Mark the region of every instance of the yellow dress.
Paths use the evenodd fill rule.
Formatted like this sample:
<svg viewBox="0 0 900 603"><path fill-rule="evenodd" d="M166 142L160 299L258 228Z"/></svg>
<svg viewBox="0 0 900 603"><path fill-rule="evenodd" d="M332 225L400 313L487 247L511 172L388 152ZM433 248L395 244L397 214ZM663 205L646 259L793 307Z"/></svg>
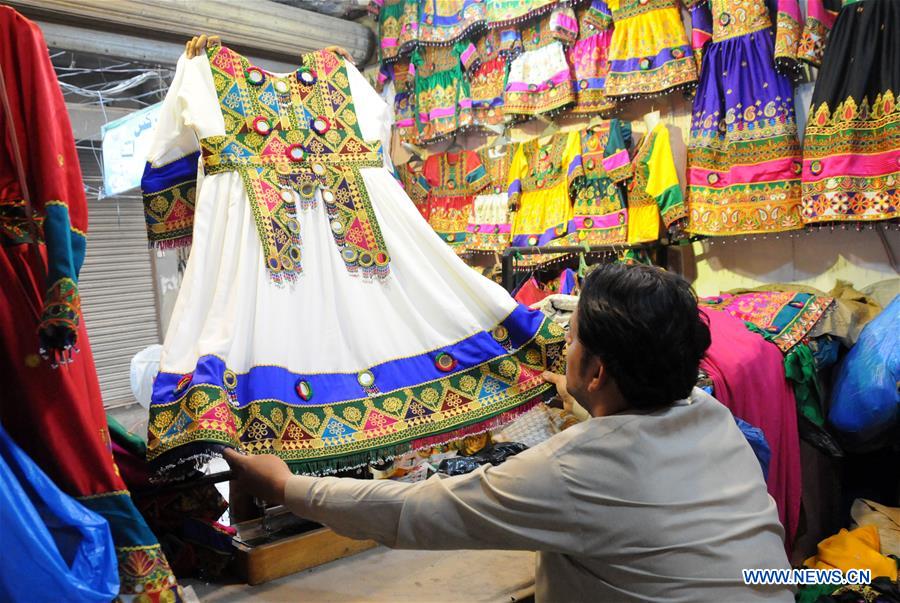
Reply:
<svg viewBox="0 0 900 603"><path fill-rule="evenodd" d="M687 215L672 153L668 130L664 123L660 122L645 135L632 162L633 175L629 186L627 216L628 231L627 240L628 244L656 241L660 233L660 220L668 228Z"/></svg>
<svg viewBox="0 0 900 603"><path fill-rule="evenodd" d="M509 176L509 203L514 212L512 222L512 246L541 246L575 231L573 207L570 196L570 190L574 182L583 175L580 136L578 131L556 134L549 138L536 138L519 144L513 158Z"/></svg>

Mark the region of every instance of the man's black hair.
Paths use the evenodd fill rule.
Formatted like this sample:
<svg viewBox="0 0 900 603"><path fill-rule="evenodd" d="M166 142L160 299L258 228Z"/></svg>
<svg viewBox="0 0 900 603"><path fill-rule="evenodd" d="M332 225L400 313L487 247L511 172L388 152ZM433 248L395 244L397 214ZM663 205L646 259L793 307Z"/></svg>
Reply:
<svg viewBox="0 0 900 603"><path fill-rule="evenodd" d="M688 396L697 380L699 363L711 342L707 320L699 313L696 296L690 284L682 277L653 266L614 263L599 266L586 277L579 302L577 337L587 350L600 358L621 392L632 408L649 409L667 406Z"/></svg>

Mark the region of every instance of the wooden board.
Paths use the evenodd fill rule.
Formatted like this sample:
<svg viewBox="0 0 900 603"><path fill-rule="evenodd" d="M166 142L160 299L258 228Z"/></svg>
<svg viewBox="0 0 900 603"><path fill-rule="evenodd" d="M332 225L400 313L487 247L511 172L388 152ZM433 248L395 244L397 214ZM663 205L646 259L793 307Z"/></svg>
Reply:
<svg viewBox="0 0 900 603"><path fill-rule="evenodd" d="M250 585L257 585L301 571L353 555L378 546L373 540L355 540L338 535L328 528L323 527L305 533L292 536L270 543L254 546L249 546L235 541L236 554L235 559L239 575Z"/></svg>

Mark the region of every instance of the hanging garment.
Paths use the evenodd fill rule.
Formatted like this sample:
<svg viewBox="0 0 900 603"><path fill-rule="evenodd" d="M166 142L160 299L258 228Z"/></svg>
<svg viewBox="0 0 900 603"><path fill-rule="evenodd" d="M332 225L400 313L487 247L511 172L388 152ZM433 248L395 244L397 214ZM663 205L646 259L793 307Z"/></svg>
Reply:
<svg viewBox="0 0 900 603"><path fill-rule="evenodd" d="M803 154L802 215L805 223L850 222L862 223L900 218L900 108L897 97L900 92L900 7L896 1L886 0L845 1L836 19L825 9L823 0L809 0L809 20L801 44L801 57L820 67L805 132Z"/></svg>
<svg viewBox="0 0 900 603"><path fill-rule="evenodd" d="M549 296L558 294L565 295L570 295L575 289L577 283L575 273L572 269L564 269L559 275L546 283L542 283L533 276L526 281L519 289L515 297L516 301L523 305L533 307L540 302Z"/></svg>
<svg viewBox="0 0 900 603"><path fill-rule="evenodd" d="M499 148L484 148L479 153L480 161L485 168L489 181L487 187L473 199L473 208L468 223L465 247L466 251L499 252L510 245L511 229L506 182L509 172L514 146L509 145Z"/></svg>
<svg viewBox="0 0 900 603"><path fill-rule="evenodd" d="M628 244L655 241L660 237L660 222L671 231L686 215L682 192L678 180L671 148L668 128L660 121L645 135L639 144L631 165L632 174L628 187L628 212L627 219L628 229L627 240ZM615 170L622 162L612 157L609 162Z"/></svg>
<svg viewBox="0 0 900 603"><path fill-rule="evenodd" d="M562 332L514 303L503 289L470 270L429 228L383 162L388 153L382 145L389 132L388 108L355 68L326 50L305 55L300 69L286 74L267 73L225 46L189 60L182 56L163 108L143 185L150 226L166 216L164 191L196 189L192 250L165 342L150 409L148 457L159 468L188 467L231 446L252 453L275 453L298 471L329 471L370 461L504 421L550 390L539 375L546 367L561 368ZM195 181L198 149L202 149L202 179ZM171 170L181 161L192 163L192 170Z"/></svg>
<svg viewBox="0 0 900 603"><path fill-rule="evenodd" d="M735 416L763 430L770 447L771 453L767 487L778 508L779 518L785 529L785 547L789 558L794 537L798 528L801 494L801 475L799 441L797 425L796 403L791 389L785 377L782 356L777 347L746 328L742 321L725 312L701 306L700 311L708 318L712 343L699 367L712 378L716 399L729 408Z"/></svg>
<svg viewBox="0 0 900 603"><path fill-rule="evenodd" d="M484 0L419 0L419 42L425 45L450 45L476 31L484 26L486 17Z"/></svg>
<svg viewBox="0 0 900 603"><path fill-rule="evenodd" d="M470 69L474 65L475 49L471 42L461 41L452 46L425 46L413 52L411 59L415 69L414 87L415 91L415 115L418 129L419 139L424 143L440 140L473 124L472 103L468 78L464 77L464 70Z"/></svg>
<svg viewBox="0 0 900 603"><path fill-rule="evenodd" d="M577 100L571 110L574 113L606 114L614 111L616 107L615 102L607 98L605 90L606 77L609 69L608 56L610 42L612 35L612 16L604 0L594 0L576 10L578 25L578 40L567 50L567 57L572 70Z"/></svg>
<svg viewBox="0 0 900 603"><path fill-rule="evenodd" d="M476 195L490 183L483 164L475 151L448 152L428 156L423 167L423 175L429 186L428 201L428 222L437 235L459 253L465 250L465 242L474 199Z"/></svg>
<svg viewBox="0 0 900 603"><path fill-rule="evenodd" d="M509 62L508 55L503 46L503 37L517 38L516 30L508 31L497 29L489 29L476 42L477 65L470 76L470 92L472 103L473 122L477 125L488 126L501 124L504 120L503 105L503 98Z"/></svg>
<svg viewBox="0 0 900 603"><path fill-rule="evenodd" d="M609 72L606 79L606 95L613 100L661 95L677 90L690 90L697 82L697 68L682 20L677 0L607 0L614 24L609 53Z"/></svg>
<svg viewBox="0 0 900 603"><path fill-rule="evenodd" d="M423 175L423 170L424 162L417 160L412 161L400 166L397 170L400 181L407 195L424 218L428 221L429 215L429 209L428 194L430 189L430 185Z"/></svg>
<svg viewBox="0 0 900 603"><path fill-rule="evenodd" d="M485 0L487 26L490 28L515 25L517 26L527 20L550 11L554 8L558 0Z"/></svg>
<svg viewBox="0 0 900 603"><path fill-rule="evenodd" d="M513 158L508 179L509 183L508 192L510 206L513 212L512 227L513 246L543 246L574 231L574 217L570 193L572 187L583 175L580 134L577 130L566 133L558 133L548 138L536 138L519 144Z"/></svg>
<svg viewBox="0 0 900 603"><path fill-rule="evenodd" d="M744 4L740 14L728 4L719 0L700 0L690 8L695 31L712 31L711 41L704 46L699 85L695 98L688 152L688 175L687 194L690 213L689 232L705 235L740 235L786 231L801 228L800 205L800 181L801 151L797 133L791 81L775 69L775 32L764 0L753 0Z"/></svg>
<svg viewBox="0 0 900 603"><path fill-rule="evenodd" d="M0 284L0 424L62 490L108 521L116 549L120 579L120 600L127 601L140 594L151 601L180 601L180 590L156 539L136 509L113 463L98 381L77 295L77 279L84 257L88 213L80 167L66 108L41 30L11 8L0 6L0 95L6 95L0 106ZM60 351L71 345L70 362L56 369L38 353L42 347ZM28 195L37 231L32 230L24 198Z"/></svg>
<svg viewBox="0 0 900 603"><path fill-rule="evenodd" d="M416 100L414 88L415 79L414 74L415 69L410 62L396 62L388 67L394 90L393 103L393 110L394 128L400 141L412 144L420 143L419 129L416 117Z"/></svg>
<svg viewBox="0 0 900 603"><path fill-rule="evenodd" d="M418 5L417 0L382 0L384 4L377 9L377 35L379 42L379 61L383 63L390 63L395 61L412 49L418 41Z"/></svg>
<svg viewBox="0 0 900 603"><path fill-rule="evenodd" d="M566 244L577 244L600 245L626 242L628 216L623 183L631 174L629 157L627 149L631 146L631 126L627 123L614 119L587 128L580 133L581 148L584 177L573 187L575 235L568 235Z"/></svg>
<svg viewBox="0 0 900 603"><path fill-rule="evenodd" d="M576 98L571 81L571 71L566 56L564 44L573 43L578 33L578 26L572 9L564 5L556 8L549 14L536 19L522 26L520 33L521 44L524 50L511 64L505 91L503 111L508 115L535 115L557 110L574 102Z"/></svg>

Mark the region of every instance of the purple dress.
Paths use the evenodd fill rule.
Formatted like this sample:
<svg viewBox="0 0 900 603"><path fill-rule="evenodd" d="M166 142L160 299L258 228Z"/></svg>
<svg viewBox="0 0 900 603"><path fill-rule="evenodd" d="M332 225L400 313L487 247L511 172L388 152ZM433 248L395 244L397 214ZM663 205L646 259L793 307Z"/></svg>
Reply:
<svg viewBox="0 0 900 603"><path fill-rule="evenodd" d="M801 148L797 136L792 85L789 79L776 70L775 32L764 0L699 0L691 9L695 41L711 32L711 40L703 47L700 80L694 103L688 153L688 202L690 217L689 232L705 235L738 235L778 232L801 228L800 197Z"/></svg>

